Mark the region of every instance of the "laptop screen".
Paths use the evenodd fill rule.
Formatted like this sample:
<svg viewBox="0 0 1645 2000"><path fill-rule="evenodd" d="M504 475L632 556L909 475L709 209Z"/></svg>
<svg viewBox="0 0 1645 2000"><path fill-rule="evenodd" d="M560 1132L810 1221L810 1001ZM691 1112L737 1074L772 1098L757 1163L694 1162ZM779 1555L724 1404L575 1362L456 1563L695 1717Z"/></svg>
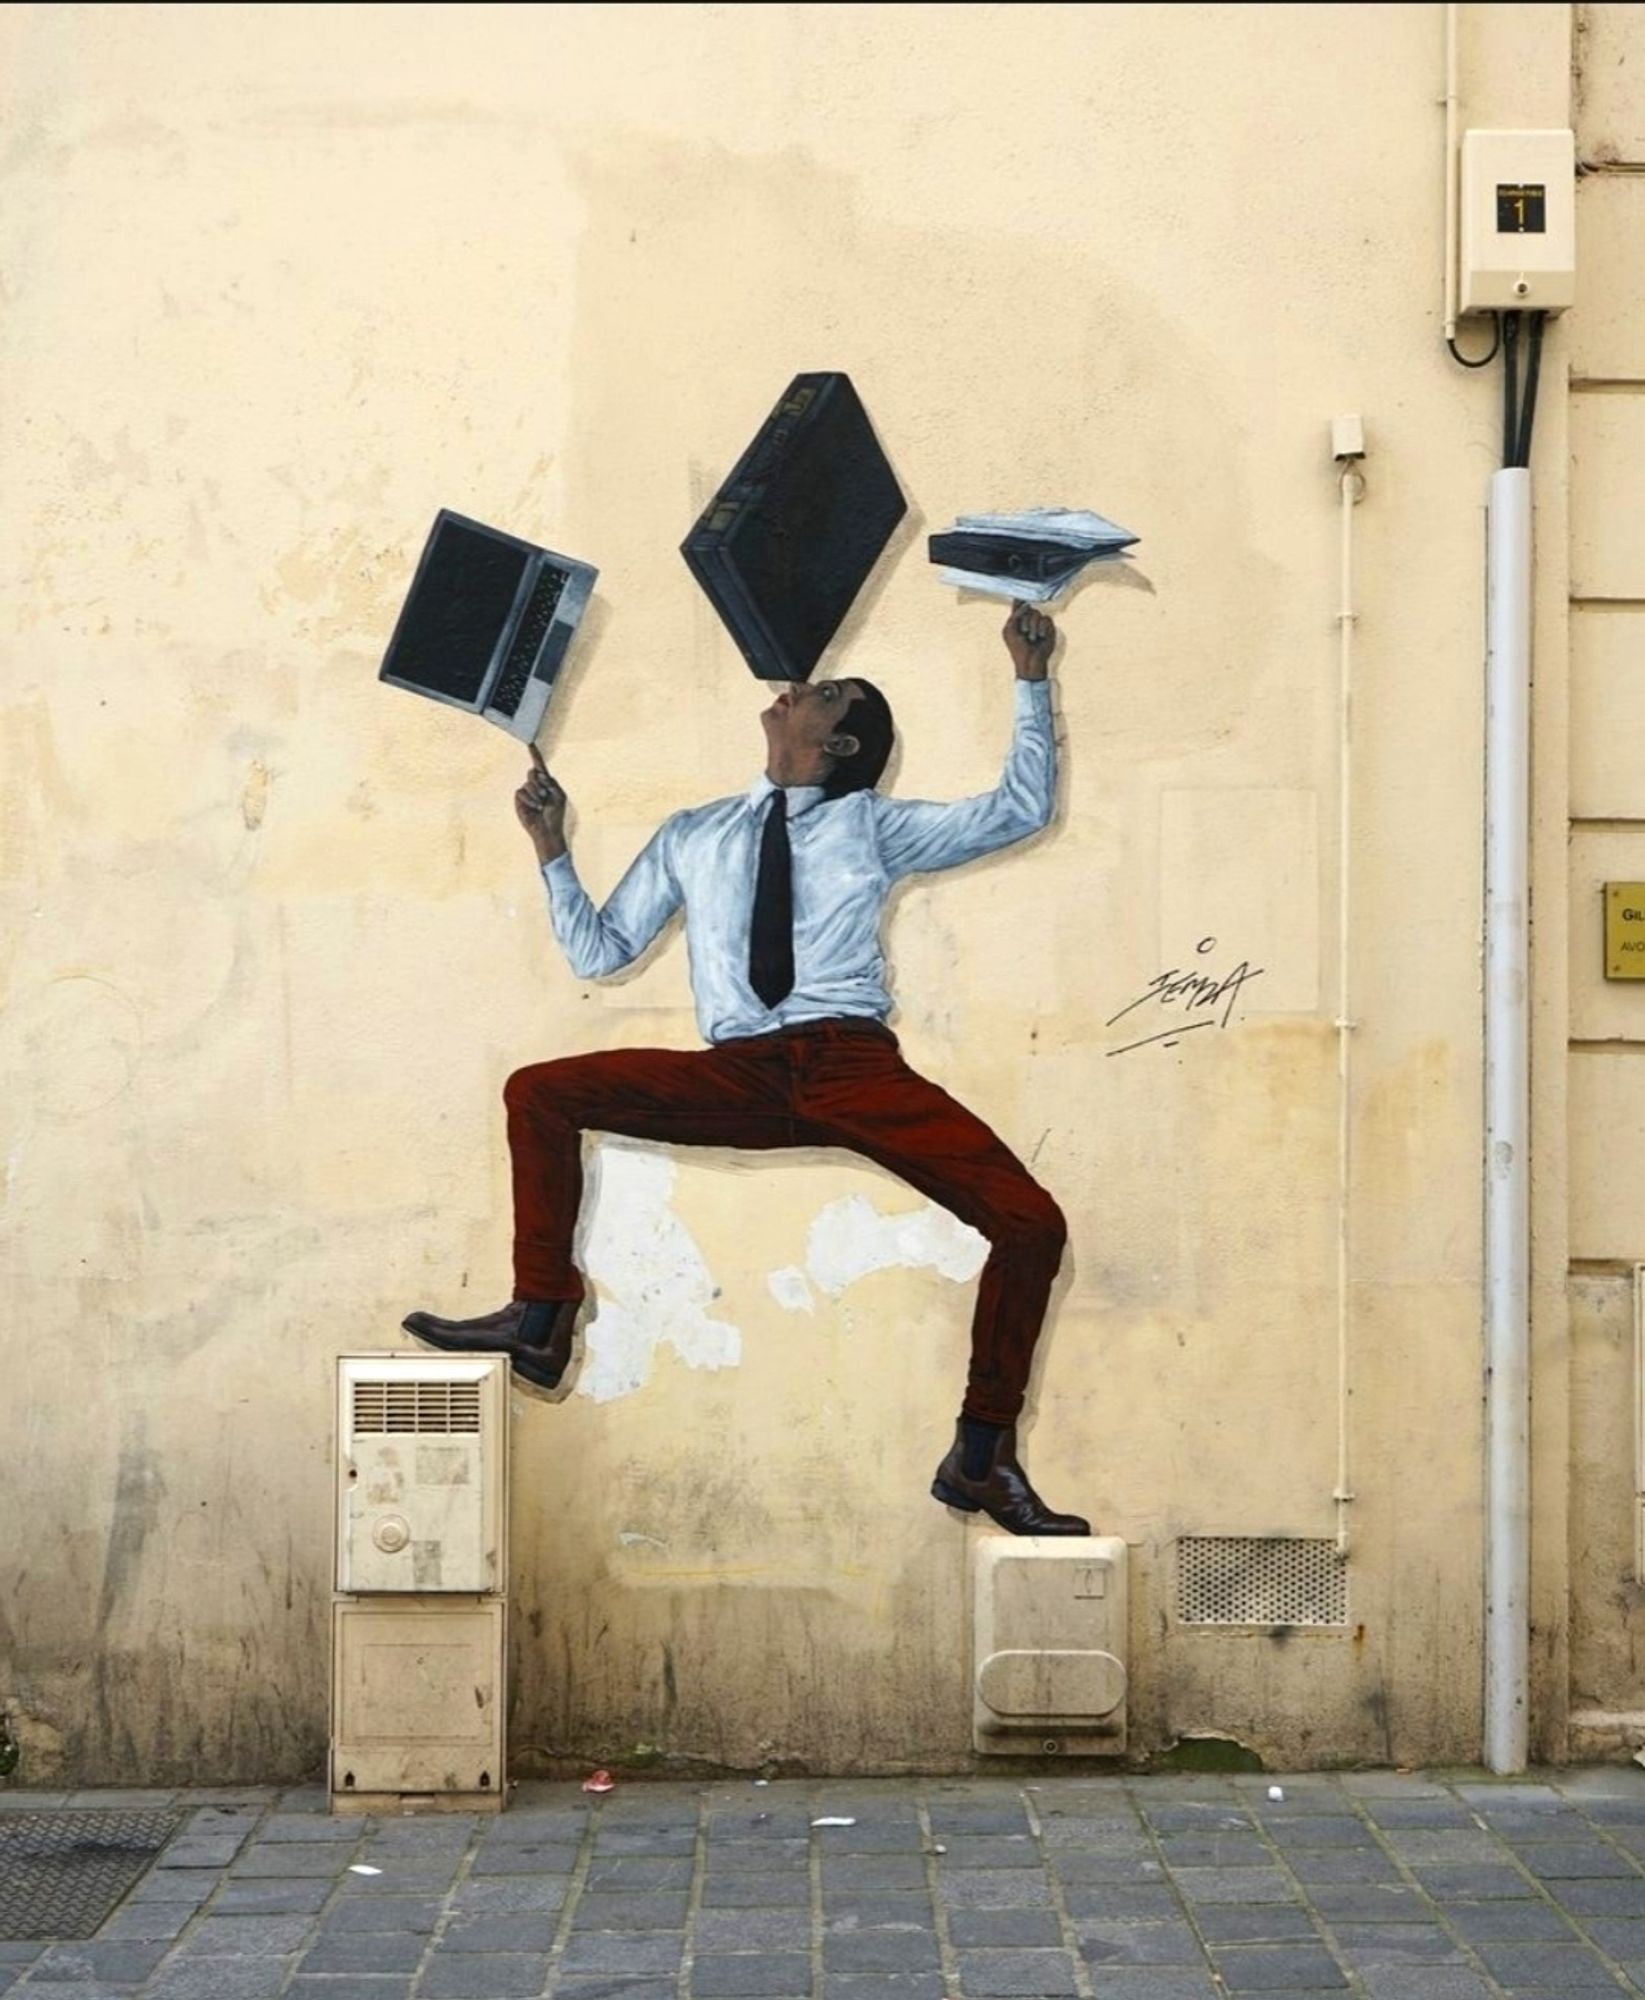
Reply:
<svg viewBox="0 0 1645 2000"><path fill-rule="evenodd" d="M531 554L480 529L447 518L438 523L397 631L383 671L414 687L461 702L477 702Z"/></svg>

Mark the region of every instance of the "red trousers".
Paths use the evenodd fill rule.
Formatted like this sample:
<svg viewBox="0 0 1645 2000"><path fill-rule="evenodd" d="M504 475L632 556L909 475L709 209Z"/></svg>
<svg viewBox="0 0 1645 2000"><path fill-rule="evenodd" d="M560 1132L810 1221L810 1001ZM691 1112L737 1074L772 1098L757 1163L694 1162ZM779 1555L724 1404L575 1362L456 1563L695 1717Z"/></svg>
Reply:
<svg viewBox="0 0 1645 2000"><path fill-rule="evenodd" d="M995 1134L949 1095L905 1066L892 1032L872 1022L837 1020L720 1044L701 1051L620 1050L552 1061L518 1070L505 1086L515 1205L515 1297L533 1299L580 1298L583 1283L571 1260L582 1190L581 1134L589 1130L672 1143L767 1149L800 1146L841 1146L880 1164L981 1233L991 1245L976 1300L964 1414L1003 1425L1013 1422L1021 1409L1033 1352L1067 1235L1059 1207Z"/></svg>

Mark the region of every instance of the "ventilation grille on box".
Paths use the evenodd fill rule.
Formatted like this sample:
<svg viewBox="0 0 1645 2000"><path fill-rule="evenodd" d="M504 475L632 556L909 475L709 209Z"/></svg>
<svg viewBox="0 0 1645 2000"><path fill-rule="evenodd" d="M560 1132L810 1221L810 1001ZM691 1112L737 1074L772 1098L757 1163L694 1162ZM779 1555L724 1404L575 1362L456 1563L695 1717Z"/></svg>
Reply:
<svg viewBox="0 0 1645 2000"><path fill-rule="evenodd" d="M478 1382L406 1381L380 1381L356 1380L353 1385L352 1427L355 1433L427 1433L478 1432L480 1428L480 1386Z"/></svg>
<svg viewBox="0 0 1645 2000"><path fill-rule="evenodd" d="M1286 1537L1182 1537L1178 1543L1178 1618L1182 1623L1206 1625L1335 1626L1347 1623L1347 1574L1333 1540Z"/></svg>

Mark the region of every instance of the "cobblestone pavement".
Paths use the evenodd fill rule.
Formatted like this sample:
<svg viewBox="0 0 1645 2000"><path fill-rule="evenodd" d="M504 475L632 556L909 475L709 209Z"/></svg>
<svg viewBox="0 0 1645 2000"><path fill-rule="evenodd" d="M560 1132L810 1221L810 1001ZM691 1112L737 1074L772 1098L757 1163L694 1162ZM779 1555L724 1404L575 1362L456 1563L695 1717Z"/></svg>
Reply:
<svg viewBox="0 0 1645 2000"><path fill-rule="evenodd" d="M0 1793L0 1811L150 1804L188 1809L182 1830L91 1942L0 1943L0 1991L26 2000L299 2000L956 2000L1079 1995L1091 2000L1213 2000L1242 1995L1418 2000L1645 1993L1645 1773L1630 1767L1548 1773L1512 1783L1389 1773L1276 1777L1095 1777L627 1785L593 1802L575 1785L521 1784L502 1816L330 1817L321 1792Z"/></svg>

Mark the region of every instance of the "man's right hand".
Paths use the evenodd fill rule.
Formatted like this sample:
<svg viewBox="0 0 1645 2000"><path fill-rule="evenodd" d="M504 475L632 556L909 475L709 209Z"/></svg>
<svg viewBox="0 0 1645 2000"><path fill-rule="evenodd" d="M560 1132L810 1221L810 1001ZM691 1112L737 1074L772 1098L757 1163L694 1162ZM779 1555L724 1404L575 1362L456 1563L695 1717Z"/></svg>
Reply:
<svg viewBox="0 0 1645 2000"><path fill-rule="evenodd" d="M534 743L530 748L533 763L526 782L513 796L518 819L531 838L540 863L545 864L567 852L564 828L567 801L565 793L549 773Z"/></svg>

